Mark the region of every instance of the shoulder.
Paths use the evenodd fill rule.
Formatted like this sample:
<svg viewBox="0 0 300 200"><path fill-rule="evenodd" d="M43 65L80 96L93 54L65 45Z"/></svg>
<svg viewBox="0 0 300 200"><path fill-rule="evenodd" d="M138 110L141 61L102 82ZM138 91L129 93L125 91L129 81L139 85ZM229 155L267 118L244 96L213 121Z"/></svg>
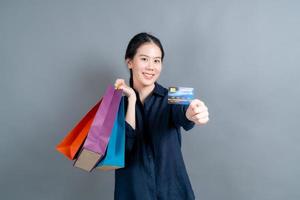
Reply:
<svg viewBox="0 0 300 200"><path fill-rule="evenodd" d="M163 96L167 96L168 92L168 89L156 82L155 83L155 87L154 92L159 95Z"/></svg>

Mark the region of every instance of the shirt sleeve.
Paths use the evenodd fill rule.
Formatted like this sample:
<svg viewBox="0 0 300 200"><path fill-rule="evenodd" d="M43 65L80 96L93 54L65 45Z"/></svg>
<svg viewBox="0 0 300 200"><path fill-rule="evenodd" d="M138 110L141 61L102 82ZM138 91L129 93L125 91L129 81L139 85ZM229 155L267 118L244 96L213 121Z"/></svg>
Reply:
<svg viewBox="0 0 300 200"><path fill-rule="evenodd" d="M187 118L185 114L188 107L188 105L172 104L171 107L171 114L172 120L175 125L175 126L179 127L183 127L183 129L187 131L193 128L195 124L195 123L191 121L188 119Z"/></svg>
<svg viewBox="0 0 300 200"><path fill-rule="evenodd" d="M126 135L125 144L125 148L128 153L131 152L132 149L135 141L136 139L136 135L135 131L130 124L125 121L125 137Z"/></svg>

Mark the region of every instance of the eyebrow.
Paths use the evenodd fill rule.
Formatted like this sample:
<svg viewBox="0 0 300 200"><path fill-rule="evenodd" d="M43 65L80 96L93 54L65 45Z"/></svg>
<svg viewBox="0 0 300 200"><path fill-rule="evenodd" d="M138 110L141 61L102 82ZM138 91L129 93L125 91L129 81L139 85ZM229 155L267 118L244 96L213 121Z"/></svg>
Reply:
<svg viewBox="0 0 300 200"><path fill-rule="evenodd" d="M142 54L138 55L140 56L144 56L149 58L149 56ZM157 58L161 59L161 57L155 57L153 58Z"/></svg>

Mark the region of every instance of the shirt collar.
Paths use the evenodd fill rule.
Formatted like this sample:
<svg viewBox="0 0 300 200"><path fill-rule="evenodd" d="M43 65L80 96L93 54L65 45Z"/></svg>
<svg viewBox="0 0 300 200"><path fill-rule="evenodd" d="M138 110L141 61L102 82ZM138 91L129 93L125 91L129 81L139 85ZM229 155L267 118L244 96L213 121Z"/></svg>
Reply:
<svg viewBox="0 0 300 200"><path fill-rule="evenodd" d="M162 86L156 82L155 83L154 82L155 86L151 93L149 94L151 95L153 94L161 96L165 96L165 94L167 90L168 89L166 89ZM138 94L138 93L134 88L134 90L136 94L137 96Z"/></svg>
<svg viewBox="0 0 300 200"><path fill-rule="evenodd" d="M161 85L156 82L155 81L155 86L153 92L153 94L158 94L156 95L164 96L165 94L165 90Z"/></svg>

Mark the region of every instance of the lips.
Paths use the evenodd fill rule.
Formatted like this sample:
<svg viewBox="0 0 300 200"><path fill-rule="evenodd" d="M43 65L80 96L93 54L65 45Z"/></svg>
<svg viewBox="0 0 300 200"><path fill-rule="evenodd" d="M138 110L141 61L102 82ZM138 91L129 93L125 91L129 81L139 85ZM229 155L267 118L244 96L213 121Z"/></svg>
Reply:
<svg viewBox="0 0 300 200"><path fill-rule="evenodd" d="M142 72L144 73L142 73L145 78L148 79L152 79L154 76L154 74L150 73Z"/></svg>

